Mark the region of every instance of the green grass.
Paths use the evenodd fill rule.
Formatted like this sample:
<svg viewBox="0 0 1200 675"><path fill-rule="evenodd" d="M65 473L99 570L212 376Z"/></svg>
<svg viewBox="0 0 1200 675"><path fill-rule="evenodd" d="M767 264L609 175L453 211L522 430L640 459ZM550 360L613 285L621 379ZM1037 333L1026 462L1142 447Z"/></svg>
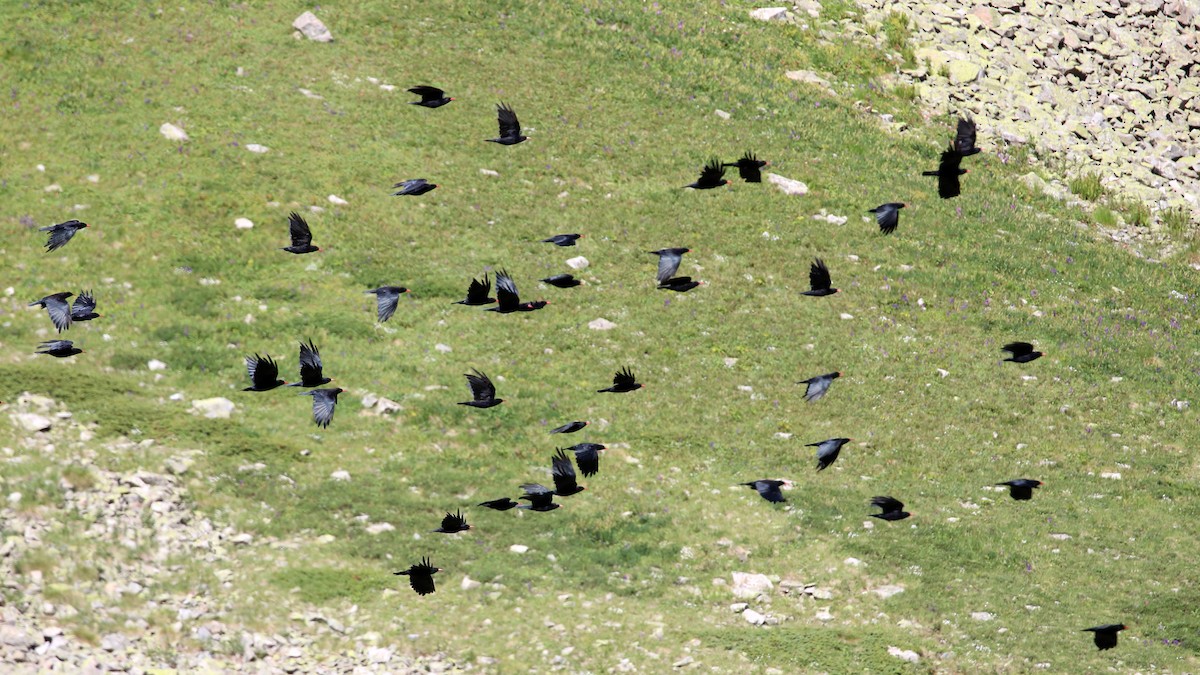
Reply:
<svg viewBox="0 0 1200 675"><path fill-rule="evenodd" d="M915 65L915 57L911 43L912 31L913 30L911 20L906 14L892 10L884 18L881 28L885 36L885 43L889 49L900 54L903 66L909 69Z"/></svg>
<svg viewBox="0 0 1200 675"><path fill-rule="evenodd" d="M1100 177L1097 173L1087 172L1078 175L1068 181L1068 185L1071 192L1088 201L1096 201L1106 194L1106 190L1100 181Z"/></svg>
<svg viewBox="0 0 1200 675"><path fill-rule="evenodd" d="M1169 233L1178 238L1183 238L1190 237L1193 224L1190 210L1182 206L1178 206L1162 210L1159 214L1164 226Z"/></svg>
<svg viewBox="0 0 1200 675"><path fill-rule="evenodd" d="M921 124L910 93L872 84L891 69L884 52L746 18L745 5L455 3L438 0L420 5L332 3L317 10L338 41L322 45L291 39L296 6L221 3L0 5L0 70L8 115L0 116L0 209L12 296L3 302L1 401L28 391L54 396L103 442L155 438L153 448L98 454L99 469L154 469L179 450L200 450L186 488L197 509L261 542L239 559L233 589L214 584L203 561L183 560L169 582L181 594L206 583L225 620L272 634L287 630L294 612L354 613L354 628L415 651L500 659L497 672L546 672L567 647L566 670L604 672L626 660L650 673L686 655L720 672L1033 671L1197 671L1200 633L1192 531L1200 470L1194 412L1168 406L1195 391L1194 311L1168 294L1192 278L1180 260L1151 264L1072 226L1085 213L1019 188L1023 164L973 156L960 198L943 202L917 167L934 168L953 126ZM244 355L271 352L294 380L297 342L313 338L343 395L331 427L318 430L296 390L245 393ZM608 443L599 474L555 513L497 513L472 506L545 480L556 441ZM31 356L47 317L23 305L51 291L94 288L102 318L69 331L86 353L67 361ZM36 456L3 424L0 446L14 449L0 482L30 509L62 500L60 477L86 482L88 474L55 456ZM710 154L732 159L748 148L811 191L791 198L764 184L684 192ZM830 602L776 595L758 609L782 623L754 629L729 609L732 571L762 572L832 590ZM539 313L501 316L455 305L470 278L502 266L513 272L523 297L553 301ZM683 296L654 290L651 249L691 246L680 271L709 283ZM281 252L289 210L305 211L323 253L297 257ZM460 406L472 366L495 377L505 405L481 412ZM490 144L499 99L514 105L532 141L509 149ZM437 594L419 599L393 572L428 555L440 568ZM389 323L377 327L368 288L387 282L413 288ZM75 216L93 225L52 255L32 229ZM788 509L772 507L737 482L780 476L795 480ZM1116 651L1098 653L1078 629L1113 620L1133 625ZM825 259L842 294L820 299L801 296L811 258ZM870 496L898 496L916 517L867 529ZM563 291L536 283L579 254L590 259L581 287ZM855 437L834 466L818 475L808 443L835 436ZM895 236L881 237L865 210L888 201L909 202ZM405 86L442 85L457 101L436 111L407 105ZM824 400L806 404L795 381L836 369L844 373ZM1018 476L1046 481L1030 503L1015 503L990 486ZM1049 355L1029 365L1000 363L1002 343L1030 339ZM625 364L649 386L628 395L595 394ZM236 401L229 421L192 415L189 401L216 396ZM430 533L444 512L463 507L475 529L449 538ZM830 73L842 98L785 79L797 67ZM892 136L852 105L859 100L909 123L911 131ZM390 198L390 184L417 176L442 185L423 198ZM361 413L366 392L396 400L404 409L386 418ZM557 249L536 240L567 231L587 234L576 249ZM1070 189L1090 201L1103 195L1097 176L1075 178ZM567 440L546 431L574 418L594 423ZM903 53L909 29L894 17L882 29ZM165 121L183 126L191 140L173 144L157 132ZM887 655L888 645L919 652L917 667ZM821 210L849 217L841 227L810 218ZM869 591L886 583L906 588L886 601ZM353 648L354 637L328 637L329 652ZM618 324L611 332L586 328L598 316ZM484 585L462 591L464 574Z"/></svg>
<svg viewBox="0 0 1200 675"><path fill-rule="evenodd" d="M1152 216L1148 205L1144 202L1135 198L1126 197L1115 200L1114 206L1123 213L1127 223L1136 226L1147 226L1151 221Z"/></svg>

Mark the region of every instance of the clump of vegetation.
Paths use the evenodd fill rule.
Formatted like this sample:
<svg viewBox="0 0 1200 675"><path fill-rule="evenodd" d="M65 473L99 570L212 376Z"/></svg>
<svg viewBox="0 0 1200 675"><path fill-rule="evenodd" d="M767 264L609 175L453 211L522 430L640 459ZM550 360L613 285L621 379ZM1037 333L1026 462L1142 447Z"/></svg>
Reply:
<svg viewBox="0 0 1200 675"><path fill-rule="evenodd" d="M909 68L915 66L915 55L911 45L912 23L908 16L900 12L892 11L884 18L881 28L885 36L886 46L901 55L904 67Z"/></svg>
<svg viewBox="0 0 1200 675"><path fill-rule="evenodd" d="M1123 198L1115 200L1113 206L1123 214L1128 224L1136 226L1145 226L1149 224L1151 220L1151 213L1148 206L1142 201L1134 198Z"/></svg>
<svg viewBox="0 0 1200 675"><path fill-rule="evenodd" d="M1106 190L1101 183L1099 174L1088 172L1079 175L1069 181L1069 187L1072 193L1077 195L1088 201L1095 201L1105 194Z"/></svg>
<svg viewBox="0 0 1200 675"><path fill-rule="evenodd" d="M1117 217L1115 213L1106 207L1098 206L1093 213L1093 218L1095 222L1106 227L1115 227L1117 224Z"/></svg>
<svg viewBox="0 0 1200 675"><path fill-rule="evenodd" d="M1184 236L1188 235L1192 225L1192 218L1190 210L1182 206L1167 208L1159 213L1160 217L1165 228L1168 232L1175 236Z"/></svg>

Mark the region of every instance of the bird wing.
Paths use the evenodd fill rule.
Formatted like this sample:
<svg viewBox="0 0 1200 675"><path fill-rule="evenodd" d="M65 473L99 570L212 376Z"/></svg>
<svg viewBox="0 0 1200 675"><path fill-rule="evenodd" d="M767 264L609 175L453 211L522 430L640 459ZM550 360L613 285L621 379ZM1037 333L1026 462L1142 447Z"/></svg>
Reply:
<svg viewBox="0 0 1200 675"><path fill-rule="evenodd" d="M41 347L48 352L64 350L70 350L73 346L73 342L69 340L53 340L49 341L41 342Z"/></svg>
<svg viewBox="0 0 1200 675"><path fill-rule="evenodd" d="M58 332L69 329L72 321L71 309L66 300L58 295L45 297L44 302L48 313L51 320Z"/></svg>
<svg viewBox="0 0 1200 675"><path fill-rule="evenodd" d="M70 313L74 317L85 316L95 311L96 303L91 291L83 291L76 298L71 307Z"/></svg>
<svg viewBox="0 0 1200 675"><path fill-rule="evenodd" d="M445 531L456 532L466 529L466 522L460 511L456 513L451 513L447 512L441 523L441 529Z"/></svg>
<svg viewBox="0 0 1200 675"><path fill-rule="evenodd" d="M806 401L815 401L823 397L828 390L832 382L832 378L823 375L804 381L808 385L804 396Z"/></svg>
<svg viewBox="0 0 1200 675"><path fill-rule="evenodd" d="M665 283L675 274L681 264L682 254L670 249L666 249L658 253L659 257L658 269L656 278L659 284Z"/></svg>
<svg viewBox="0 0 1200 675"><path fill-rule="evenodd" d="M1032 353L1033 349L1033 345L1025 342L1012 342L1003 346L1001 350L1011 352L1015 357Z"/></svg>
<svg viewBox="0 0 1200 675"><path fill-rule="evenodd" d="M601 446L595 444L587 443L574 446L571 448L575 454L576 461L580 470L584 477L589 477L596 474L598 470L599 457L598 450Z"/></svg>
<svg viewBox="0 0 1200 675"><path fill-rule="evenodd" d="M617 372L614 376L613 381L613 385L618 387L631 385L636 382L635 376L627 366Z"/></svg>
<svg viewBox="0 0 1200 675"><path fill-rule="evenodd" d="M494 400L496 392L495 387L489 377L477 370L473 369L473 374L465 374L472 393L473 400L478 401Z"/></svg>
<svg viewBox="0 0 1200 675"><path fill-rule="evenodd" d="M965 153L975 149L976 137L976 125L973 119L959 118L957 125L957 130L954 142L954 148L961 153Z"/></svg>
<svg viewBox="0 0 1200 675"><path fill-rule="evenodd" d="M498 303L501 308L516 308L520 303L519 297L516 286L509 274L504 270L499 270L497 274L496 282Z"/></svg>
<svg viewBox="0 0 1200 675"><path fill-rule="evenodd" d="M301 378L302 382L318 381L323 379L323 365L318 350L311 340L307 344L300 342L299 362Z"/></svg>
<svg viewBox="0 0 1200 675"><path fill-rule="evenodd" d="M569 493L577 491L578 487L576 473L571 461L562 449L558 448L556 453L552 459L552 475L555 485L555 492L559 494Z"/></svg>
<svg viewBox="0 0 1200 675"><path fill-rule="evenodd" d="M531 506L536 507L545 506L551 504L553 500L553 491L539 484L533 483L531 484L523 484L520 486L526 493L520 498L531 502Z"/></svg>
<svg viewBox="0 0 1200 675"><path fill-rule="evenodd" d="M467 298L468 302L484 302L488 299L488 295L491 289L491 282L486 272L483 283L473 278L467 293Z"/></svg>
<svg viewBox="0 0 1200 675"><path fill-rule="evenodd" d="M415 192L428 183L427 179L419 178L417 179L410 179L394 184L393 188L400 188L392 196L398 196L410 194Z"/></svg>
<svg viewBox="0 0 1200 675"><path fill-rule="evenodd" d="M780 490L783 482L774 480L760 480L754 482L754 487L763 498L772 503L781 503L786 501Z"/></svg>
<svg viewBox="0 0 1200 675"><path fill-rule="evenodd" d="M72 238L77 230L77 225L82 223L77 220L70 220L63 223L48 227L40 228L43 231L49 231L50 235L47 244L47 253L62 247Z"/></svg>
<svg viewBox="0 0 1200 675"><path fill-rule="evenodd" d="M521 127L515 112L507 104L501 103L497 106L499 133L499 137L515 137L520 135Z"/></svg>
<svg viewBox="0 0 1200 675"><path fill-rule="evenodd" d="M881 231L885 234L891 234L897 228L898 224L899 211L889 205L884 205L871 210L876 215L876 219Z"/></svg>
<svg viewBox="0 0 1200 675"><path fill-rule="evenodd" d="M399 298L399 293L389 289L388 287L382 287L371 292L377 294L377 315L380 322L385 322L393 316L398 306Z"/></svg>
<svg viewBox="0 0 1200 675"><path fill-rule="evenodd" d="M444 91L438 88L424 85L420 85L411 88L406 91L421 96L423 101L437 100L444 97Z"/></svg>
<svg viewBox="0 0 1200 675"><path fill-rule="evenodd" d="M740 178L747 182L761 182L761 167L767 163L760 160L750 151L746 151L742 158L737 163Z"/></svg>
<svg viewBox="0 0 1200 675"><path fill-rule="evenodd" d="M812 290L827 290L831 288L831 276L829 271L823 260L818 258L811 264L810 271L810 285Z"/></svg>
<svg viewBox="0 0 1200 675"><path fill-rule="evenodd" d="M726 171L720 160L712 157L702 170L700 178L698 182L702 185L719 185Z"/></svg>
<svg viewBox="0 0 1200 675"><path fill-rule="evenodd" d="M290 212L289 219L290 238L294 247L302 247L311 245L312 235L309 226L303 217L295 212Z"/></svg>
<svg viewBox="0 0 1200 675"><path fill-rule="evenodd" d="M333 417L337 399L337 395L336 390L315 390L307 393L313 396L313 417L319 427L327 428Z"/></svg>
<svg viewBox="0 0 1200 675"><path fill-rule="evenodd" d="M885 513L903 511L904 504L895 498L888 496L876 496L871 499L870 504L881 509Z"/></svg>

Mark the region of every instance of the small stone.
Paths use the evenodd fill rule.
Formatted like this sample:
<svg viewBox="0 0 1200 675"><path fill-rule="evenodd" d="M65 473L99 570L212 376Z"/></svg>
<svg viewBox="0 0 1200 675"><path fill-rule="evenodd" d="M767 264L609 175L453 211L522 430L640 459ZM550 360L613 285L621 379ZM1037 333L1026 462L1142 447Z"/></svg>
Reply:
<svg viewBox="0 0 1200 675"><path fill-rule="evenodd" d="M748 603L742 602L737 603L730 604L730 610L734 613L740 613L744 611L748 608Z"/></svg>
<svg viewBox="0 0 1200 675"><path fill-rule="evenodd" d="M336 195L331 194L326 198L329 202L335 205L347 205L349 202L343 199Z"/></svg>
<svg viewBox="0 0 1200 675"><path fill-rule="evenodd" d="M733 572L731 589L734 596L741 599L751 599L756 597L761 593L769 592L773 587L771 580L766 575L740 572Z"/></svg>
<svg viewBox="0 0 1200 675"><path fill-rule="evenodd" d="M299 31L304 36L311 40L319 42L330 42L334 39L327 27L310 11L306 11L293 21L292 27Z"/></svg>
<svg viewBox="0 0 1200 675"><path fill-rule="evenodd" d="M914 651L901 649L893 646L888 646L888 654L911 663L917 663L921 657Z"/></svg>
<svg viewBox="0 0 1200 675"><path fill-rule="evenodd" d="M254 223L250 220L246 218L242 217L235 220L235 227L238 229L251 229L254 227Z"/></svg>
<svg viewBox="0 0 1200 675"><path fill-rule="evenodd" d="M385 648L373 647L367 649L367 657L370 662L374 664L381 664L388 663L392 657L393 653L392 650Z"/></svg>
<svg viewBox="0 0 1200 675"><path fill-rule="evenodd" d="M467 591L475 589L481 587L481 582L472 579L468 576L464 576L460 586L462 590Z"/></svg>
<svg viewBox="0 0 1200 675"><path fill-rule="evenodd" d="M832 621L834 617L827 609L823 609L815 614L814 617L818 620L824 622Z"/></svg>
<svg viewBox="0 0 1200 675"><path fill-rule="evenodd" d="M32 649L43 641L35 635L28 633L21 629L11 625L0 625L0 645L4 645L21 649Z"/></svg>
<svg viewBox="0 0 1200 675"><path fill-rule="evenodd" d="M899 585L885 585L871 590L874 593L881 598L886 599L905 591L904 587Z"/></svg>
<svg viewBox="0 0 1200 675"><path fill-rule="evenodd" d="M338 470L330 473L330 479L336 481L342 482L349 481L351 477L348 471L342 470Z"/></svg>
<svg viewBox="0 0 1200 675"><path fill-rule="evenodd" d="M147 364L148 369L152 371L159 371L167 369L167 364L161 361L156 359L151 359Z"/></svg>
<svg viewBox="0 0 1200 675"><path fill-rule="evenodd" d="M368 534L375 535L381 534L385 532L394 531L395 527L389 523L385 522L380 523L374 523L366 527L365 530Z"/></svg>
<svg viewBox="0 0 1200 675"><path fill-rule="evenodd" d="M749 14L751 18L763 21L787 21L790 15L787 7L772 7L770 8L762 8L751 10Z"/></svg>
<svg viewBox="0 0 1200 675"><path fill-rule="evenodd" d="M519 554L523 554L529 551L529 546L518 544L512 544L509 549L512 552Z"/></svg>
<svg viewBox="0 0 1200 675"><path fill-rule="evenodd" d="M45 432L50 430L52 425L51 420L41 415L30 413L20 413L13 416L15 422L18 427L28 432Z"/></svg>
<svg viewBox="0 0 1200 675"><path fill-rule="evenodd" d="M62 192L61 186L57 184L51 184L44 187L44 191L48 193L57 192Z"/></svg>
<svg viewBox="0 0 1200 675"><path fill-rule="evenodd" d="M947 67L950 83L955 85L962 84L966 84L975 81L979 76L982 70L980 65L970 61L964 60L951 60Z"/></svg>
<svg viewBox="0 0 1200 675"><path fill-rule="evenodd" d="M574 270L580 270L588 267L590 263L586 258L582 256L571 258L566 261L567 266Z"/></svg>
<svg viewBox="0 0 1200 675"><path fill-rule="evenodd" d="M220 397L208 398L210 399L192 400L192 409L210 419L226 419L230 418L235 406L233 402L227 399Z"/></svg>
<svg viewBox="0 0 1200 675"><path fill-rule="evenodd" d="M768 173L766 177L769 183L773 184L782 192L787 195L795 195L802 196L807 194L809 190L806 184L800 181L788 178L772 173Z"/></svg>
<svg viewBox="0 0 1200 675"><path fill-rule="evenodd" d="M1121 480L1122 476L1121 472L1103 472L1099 475L1102 478L1114 480Z"/></svg>
<svg viewBox="0 0 1200 675"><path fill-rule="evenodd" d="M763 625L766 621L766 616L752 609L745 609L742 613L742 618L752 625L759 626Z"/></svg>
<svg viewBox="0 0 1200 675"><path fill-rule="evenodd" d="M973 620L980 621L990 621L994 619L994 614L987 612L972 612L970 616Z"/></svg>
<svg viewBox="0 0 1200 675"><path fill-rule="evenodd" d="M251 143L244 146L248 151L259 154L267 153L270 149L269 147L254 143Z"/></svg>
<svg viewBox="0 0 1200 675"><path fill-rule="evenodd" d="M715 115L722 119L727 120L731 119L731 114L723 110L717 109L714 111Z"/></svg>
<svg viewBox="0 0 1200 675"><path fill-rule="evenodd" d="M588 323L588 329L603 331L614 329L618 325L604 318L597 318Z"/></svg>
<svg viewBox="0 0 1200 675"><path fill-rule="evenodd" d="M480 173L484 175L494 177L498 177L500 174L496 171L490 169L480 168Z"/></svg>
<svg viewBox="0 0 1200 675"><path fill-rule="evenodd" d="M843 320L850 320L854 319L854 316L848 313L840 313L839 318Z"/></svg>
<svg viewBox="0 0 1200 675"><path fill-rule="evenodd" d="M189 138L186 132L184 132L181 128L169 123L165 123L161 125L159 130L162 135L169 140L178 141L187 141Z"/></svg>
<svg viewBox="0 0 1200 675"><path fill-rule="evenodd" d="M842 563L847 566L857 567L862 565L863 563L861 560L853 557L847 557Z"/></svg>

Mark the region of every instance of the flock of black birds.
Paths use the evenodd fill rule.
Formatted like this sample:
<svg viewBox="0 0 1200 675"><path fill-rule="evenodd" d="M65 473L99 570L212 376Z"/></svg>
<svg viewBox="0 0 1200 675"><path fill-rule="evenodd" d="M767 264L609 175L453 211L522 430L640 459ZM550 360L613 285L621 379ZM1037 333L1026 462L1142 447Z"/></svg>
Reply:
<svg viewBox="0 0 1200 675"><path fill-rule="evenodd" d="M584 443L557 449L551 460L552 489L535 482L522 484L521 503L506 497L482 502L478 505L501 512L516 508L546 513L561 507L553 499L582 493L568 449L585 478L598 474L601 444ZM288 383L279 378L279 364L269 355L246 356L245 363L252 384L243 391L265 392L287 385L311 389L300 394L312 397L313 419L323 429L331 423L341 388L318 388L333 381L325 376L318 348L310 341L299 345L300 382ZM979 153L974 121L960 117L955 138L941 156L938 169L922 175L938 177L939 196L945 200L961 194L960 176L969 172L959 166L963 158ZM488 275L470 282L466 298L455 303L474 307L496 304L486 310L499 313L530 312L547 307L549 301L522 302L512 277L502 268L496 272L496 298L489 297L492 287ZM72 322L97 319L95 296L87 290L68 305L72 292L53 293L29 304L45 309L59 334L70 328ZM683 187L699 190L712 189L730 183L724 177L727 167L736 167L745 182L760 183L761 169L769 164L748 151L736 163L723 163L714 157L704 167L698 180ZM658 256L657 288L686 293L704 282L675 275L688 248L674 247L648 252ZM472 399L458 404L483 410L503 404L490 377L475 369L466 375ZM498 137L484 140L502 145L516 145L527 139L511 106L497 104ZM318 252L308 222L294 211L288 216L291 245L281 249L297 255ZM408 576L413 590L421 596L436 592L433 575L441 571L425 556L420 562L393 574ZM838 293L826 264L818 257L810 267L810 289L801 294L820 298ZM376 295L378 322L385 322L395 314L400 297L409 289L397 286L382 286L364 292ZM911 516L902 502L891 496L874 496L869 503L881 511L867 515L886 521L900 521ZM47 253L64 247L86 223L71 220L39 230L48 232ZM838 437L805 445L816 448L818 473L833 464L850 438ZM893 201L871 209L884 236L892 234L898 227L900 210L908 204ZM780 488L791 487L788 480L760 479L739 484L754 489L771 504L787 502ZM812 403L824 397L841 372L831 372L796 383L806 385L805 400ZM435 109L454 101L437 87L417 86L407 90L422 97L411 104ZM645 387L626 366L616 373L610 386L597 393L628 393ZM1026 364L1044 355L1028 342L1011 342L1001 348L1012 355L1004 361ZM1101 651L1115 646L1123 624L1111 624L1082 629L1094 633L1094 642ZM420 196L438 187L422 178L395 183L393 196ZM36 353L63 358L82 353L70 340L44 341ZM1040 481L1023 478L995 484L1008 487L1013 500L1030 500ZM446 514L436 532L451 534L472 529L460 511ZM560 274L540 280L561 289L581 285L571 274ZM558 234L540 241L563 247L574 246L584 234ZM551 434L574 433L588 426L586 421L573 421L551 430Z"/></svg>

